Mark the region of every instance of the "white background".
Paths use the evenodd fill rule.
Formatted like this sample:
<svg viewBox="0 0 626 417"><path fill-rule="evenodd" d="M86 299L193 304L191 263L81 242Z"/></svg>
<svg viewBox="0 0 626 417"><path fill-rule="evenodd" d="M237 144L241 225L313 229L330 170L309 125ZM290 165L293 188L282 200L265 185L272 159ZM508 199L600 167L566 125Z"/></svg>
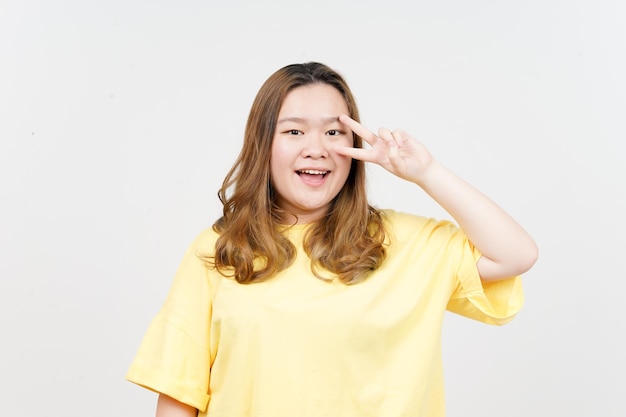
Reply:
<svg viewBox="0 0 626 417"><path fill-rule="evenodd" d="M528 229L540 245L540 261L525 277L526 306L507 327L491 327L449 314L444 329L444 359L449 416L626 416L624 319L625 237L626 3L618 0L530 1L364 1L252 2L172 1L0 0L0 414L20 416L152 416L156 395L123 380L148 323L161 304L186 247L200 230L211 225L221 211L215 192L240 149L247 112L260 85L273 71L289 63L318 60L340 70L354 90L366 127L401 127L422 141L444 163L496 200ZM418 189L376 168L370 168L369 187L373 204L438 217L448 217Z"/></svg>

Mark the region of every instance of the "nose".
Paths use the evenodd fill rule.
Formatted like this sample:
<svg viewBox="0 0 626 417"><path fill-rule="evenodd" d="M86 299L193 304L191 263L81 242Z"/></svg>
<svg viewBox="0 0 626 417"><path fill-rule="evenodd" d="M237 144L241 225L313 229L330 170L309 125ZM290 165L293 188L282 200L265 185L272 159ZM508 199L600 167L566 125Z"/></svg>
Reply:
<svg viewBox="0 0 626 417"><path fill-rule="evenodd" d="M304 145L302 151L302 156L306 158L314 158L312 159L326 158L328 155L328 151L327 146L324 134L312 133L305 136Z"/></svg>

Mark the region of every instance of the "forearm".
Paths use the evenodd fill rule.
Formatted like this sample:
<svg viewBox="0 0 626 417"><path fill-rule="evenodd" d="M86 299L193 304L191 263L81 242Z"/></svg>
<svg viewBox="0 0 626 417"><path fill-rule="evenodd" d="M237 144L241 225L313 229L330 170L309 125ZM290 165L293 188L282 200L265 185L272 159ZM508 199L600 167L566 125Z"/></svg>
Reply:
<svg viewBox="0 0 626 417"><path fill-rule="evenodd" d="M198 410L186 404L180 402L164 394L160 394L158 400L157 404L156 417L193 417L197 416Z"/></svg>
<svg viewBox="0 0 626 417"><path fill-rule="evenodd" d="M483 255L477 264L482 280L496 280L518 275L527 271L536 261L538 252L536 244L530 236L512 217L486 196L452 172L434 160L431 165L418 184L439 204L453 217L472 243Z"/></svg>

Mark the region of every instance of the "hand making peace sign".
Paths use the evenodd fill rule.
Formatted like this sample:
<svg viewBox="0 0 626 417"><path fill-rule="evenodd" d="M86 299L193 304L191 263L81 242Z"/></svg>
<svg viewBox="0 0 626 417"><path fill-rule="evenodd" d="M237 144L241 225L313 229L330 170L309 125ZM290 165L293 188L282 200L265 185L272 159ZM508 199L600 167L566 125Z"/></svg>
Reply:
<svg viewBox="0 0 626 417"><path fill-rule="evenodd" d="M375 163L397 176L420 185L425 174L434 161L433 157L425 147L406 132L398 129L391 131L386 128L379 129L378 136L347 115L340 115L339 120L372 147L368 148L337 147L335 152L360 160Z"/></svg>

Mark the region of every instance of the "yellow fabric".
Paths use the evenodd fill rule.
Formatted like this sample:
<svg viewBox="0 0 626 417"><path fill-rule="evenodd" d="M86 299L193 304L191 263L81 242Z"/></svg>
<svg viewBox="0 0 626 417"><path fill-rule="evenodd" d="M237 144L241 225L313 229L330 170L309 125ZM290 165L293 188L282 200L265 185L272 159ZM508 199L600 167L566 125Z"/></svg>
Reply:
<svg viewBox="0 0 626 417"><path fill-rule="evenodd" d="M454 224L391 211L385 211L389 237L388 257L382 266L364 282L349 286L336 282L325 282L311 275L309 260L302 250L301 242L305 227L293 227L287 233L298 249L298 258L289 269L262 283L242 285L209 269L198 259L197 254L211 253L217 236L211 229L203 232L188 249L163 307L150 326L127 375L131 381L199 408L201 417L316 417L413 416L436 417L445 415L441 350L441 330L445 309L491 324L505 324L522 306L522 288L518 277L482 286L476 268L476 261L480 256Z"/></svg>

